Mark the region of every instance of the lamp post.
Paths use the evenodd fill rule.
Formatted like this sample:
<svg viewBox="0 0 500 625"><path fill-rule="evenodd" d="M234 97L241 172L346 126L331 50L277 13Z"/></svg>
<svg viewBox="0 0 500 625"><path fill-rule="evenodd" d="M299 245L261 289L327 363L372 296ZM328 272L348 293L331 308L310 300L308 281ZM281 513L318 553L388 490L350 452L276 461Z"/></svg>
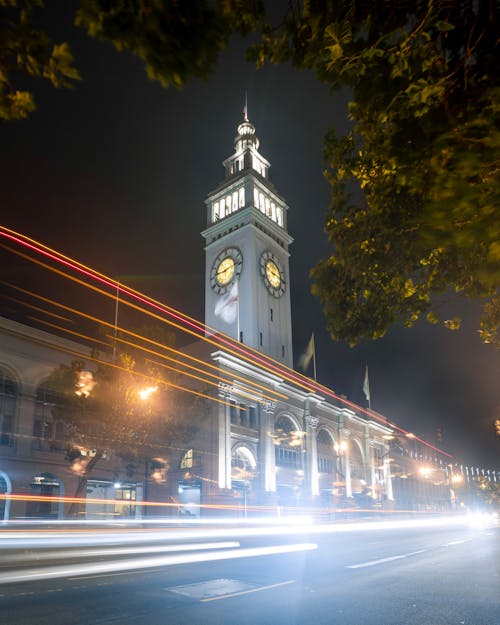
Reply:
<svg viewBox="0 0 500 625"><path fill-rule="evenodd" d="M142 514L143 518L147 516L147 505L145 505L148 500L148 488L149 466L149 462L148 458L144 458L144 473L143 496L143 507ZM158 386L149 386L144 388L137 391L138 396L141 401L145 402L149 400L152 394L153 394L158 390Z"/></svg>

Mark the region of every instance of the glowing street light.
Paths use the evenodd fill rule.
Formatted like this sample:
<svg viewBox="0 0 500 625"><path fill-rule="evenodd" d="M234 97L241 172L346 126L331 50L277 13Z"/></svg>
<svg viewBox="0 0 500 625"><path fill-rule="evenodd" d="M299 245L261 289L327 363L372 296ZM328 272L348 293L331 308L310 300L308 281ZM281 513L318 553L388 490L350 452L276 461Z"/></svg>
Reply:
<svg viewBox="0 0 500 625"><path fill-rule="evenodd" d="M145 388L138 391L139 396L141 400L145 401L150 398L151 395L158 390L158 386L151 386Z"/></svg>
<svg viewBox="0 0 500 625"><path fill-rule="evenodd" d="M419 473L426 479L428 479L430 476L432 472L432 469L429 467L425 466L419 468Z"/></svg>
<svg viewBox="0 0 500 625"><path fill-rule="evenodd" d="M348 442L344 440L339 443L335 443L334 448L334 449L336 452L337 453L344 453L348 448Z"/></svg>

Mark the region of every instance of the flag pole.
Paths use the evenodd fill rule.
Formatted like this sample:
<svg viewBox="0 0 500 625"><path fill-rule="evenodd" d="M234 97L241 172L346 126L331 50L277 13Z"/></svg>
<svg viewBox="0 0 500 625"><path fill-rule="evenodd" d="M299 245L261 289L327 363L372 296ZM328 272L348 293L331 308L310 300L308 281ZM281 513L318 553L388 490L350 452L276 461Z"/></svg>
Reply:
<svg viewBox="0 0 500 625"><path fill-rule="evenodd" d="M317 375L316 362L316 358L315 341L314 332L312 333L313 351L313 370L314 380L317 381Z"/></svg>
<svg viewBox="0 0 500 625"><path fill-rule="evenodd" d="M363 385L363 391L365 395L368 402L368 407L371 411L371 395L369 382L368 365L366 365L365 371L365 375Z"/></svg>

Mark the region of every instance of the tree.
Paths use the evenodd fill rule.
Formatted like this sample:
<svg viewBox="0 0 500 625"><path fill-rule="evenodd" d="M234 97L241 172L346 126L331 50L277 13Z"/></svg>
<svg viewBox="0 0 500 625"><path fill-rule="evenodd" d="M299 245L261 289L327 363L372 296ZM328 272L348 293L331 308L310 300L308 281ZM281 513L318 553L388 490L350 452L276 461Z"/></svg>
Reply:
<svg viewBox="0 0 500 625"><path fill-rule="evenodd" d="M0 119L12 121L28 117L35 109L35 103L32 91L25 86L18 88L17 84L21 81L20 76L26 75L32 78L42 78L50 81L55 88L70 87L73 81L79 79L79 74L73 64L73 57L67 42L55 44L46 32L35 26L34 19L36 8L43 8L43 0L0 0L0 75Z"/></svg>
<svg viewBox="0 0 500 625"><path fill-rule="evenodd" d="M165 473L168 468L172 457L194 434L200 424L200 419L193 418L203 416L203 408L197 400L171 387L172 380L167 380L155 366L142 361L139 365L130 353L118 353L113 362L94 357L93 362L73 361L70 366L62 364L54 370L46 382L58 399L53 408L53 418L65 424L67 443L67 458L79 479L74 497L80 498L85 492L88 478L96 466L103 458L113 456L120 458L131 470L135 469L135 465L161 467ZM77 507L72 505L70 513Z"/></svg>
<svg viewBox="0 0 500 625"><path fill-rule="evenodd" d="M353 130L343 138L330 129L325 140L326 176L332 186L332 203L325 230L332 247L331 255L312 270L313 292L322 302L331 336L354 345L362 338L379 338L398 320L411 328L420 317L456 330L460 325L459 317L440 319L441 302L451 293L483 302L479 332L484 342L500 345L500 274L499 165L500 129L496 9L494 0L453 2L425 0L358 2L321 0L291 1L276 27L270 23L261 1L230 0L185 2L145 0L80 0L75 20L91 36L112 42L118 50L128 50L143 60L148 76L164 85L180 87L192 76L207 78L233 33L260 32L260 41L250 47L248 57L258 64L291 62L296 69L309 69L334 89L349 87L353 96L348 108ZM28 0L0 0L0 5L31 16ZM12 49L29 49L30 35L25 42L23 29L14 29ZM0 76L8 76L9 63L0 57ZM3 101L14 98L3 78ZM30 63L18 68L27 71Z"/></svg>
<svg viewBox="0 0 500 625"><path fill-rule="evenodd" d="M427 1L370 3L324 1L290 4L290 10L279 30L264 29L262 42L251 53L258 62L291 60L295 67L314 69L319 79L337 88L349 86L353 94L348 111L354 127L347 137L339 137L330 129L325 141L326 176L332 186L332 204L325 231L332 246L332 254L312 271L313 291L322 301L331 335L355 345L362 337L375 338L383 336L389 326L400 319L410 327L423 315L433 324L439 321L439 297L452 292L485 302L480 332L485 342L499 342L500 301L496 293L500 282L499 153L500 144L496 14L493 2L431 2ZM459 328L459 318L443 320L450 329Z"/></svg>
<svg viewBox="0 0 500 625"><path fill-rule="evenodd" d="M149 78L160 82L162 86L182 87L190 77L207 79L216 64L220 51L226 48L233 33L246 34L257 27L258 20L263 14L262 2L258 0L226 0L216 3L205 0L189 0L189 2L149 0L80 0L77 5L74 22L91 36L112 43L118 51L129 51L143 61ZM73 64L73 57L67 42L55 44L46 28L35 26L36 21L43 23L44 0L0 0L0 65L0 119L13 120L25 118L36 109L32 89L16 87L23 73L35 78L48 79L56 87L70 87L80 76Z"/></svg>
<svg viewBox="0 0 500 625"><path fill-rule="evenodd" d="M500 484L492 481L483 476L480 476L477 481L473 482L474 491L477 496L478 500L482 502L487 508L493 512L500 512Z"/></svg>

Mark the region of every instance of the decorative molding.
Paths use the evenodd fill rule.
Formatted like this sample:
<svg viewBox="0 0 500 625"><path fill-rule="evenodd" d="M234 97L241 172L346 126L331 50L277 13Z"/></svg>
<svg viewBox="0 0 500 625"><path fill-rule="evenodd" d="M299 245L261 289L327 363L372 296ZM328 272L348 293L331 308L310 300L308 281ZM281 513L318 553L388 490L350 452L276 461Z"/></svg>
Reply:
<svg viewBox="0 0 500 625"><path fill-rule="evenodd" d="M230 396L231 394L232 386L228 384L221 381L218 382L219 396L226 398Z"/></svg>
<svg viewBox="0 0 500 625"><path fill-rule="evenodd" d="M311 415L306 415L306 421L307 425L311 427L312 429L316 429L318 425L320 420L319 417Z"/></svg>

